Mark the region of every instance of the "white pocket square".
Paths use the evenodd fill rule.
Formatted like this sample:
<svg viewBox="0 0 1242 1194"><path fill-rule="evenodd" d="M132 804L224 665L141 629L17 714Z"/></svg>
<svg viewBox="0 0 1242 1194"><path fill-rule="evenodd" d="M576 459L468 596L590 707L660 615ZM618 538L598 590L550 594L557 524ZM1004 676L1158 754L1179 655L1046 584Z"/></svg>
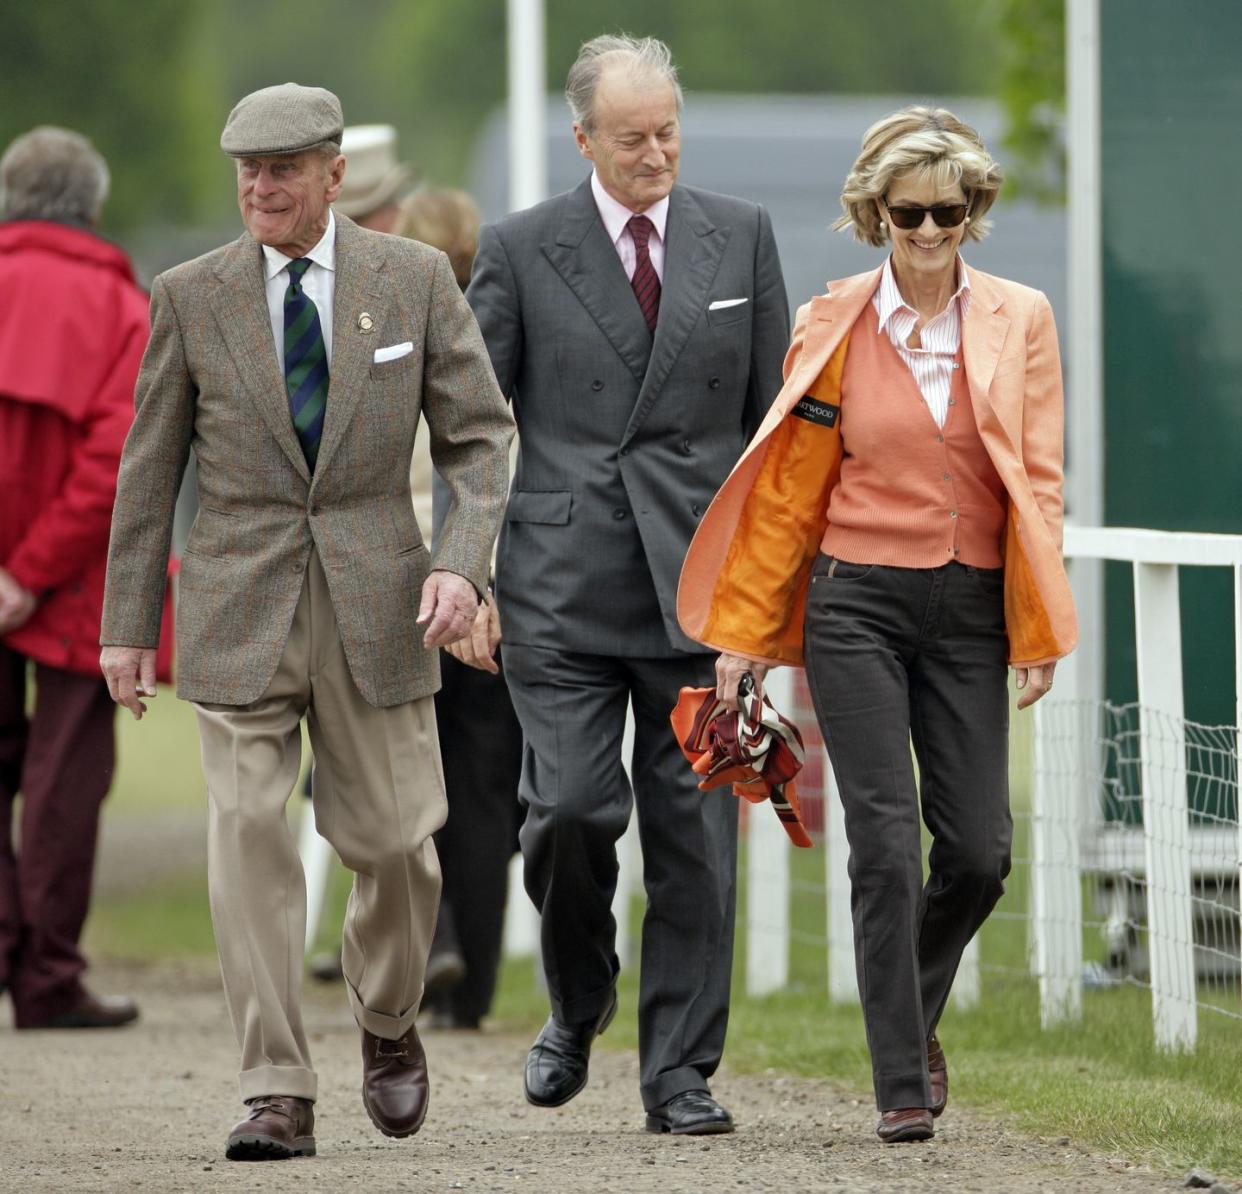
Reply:
<svg viewBox="0 0 1242 1194"><path fill-rule="evenodd" d="M710 311L721 310L737 306L749 302L746 297L717 300L710 303L708 309Z"/></svg>
<svg viewBox="0 0 1242 1194"><path fill-rule="evenodd" d="M409 341L390 346L376 349L374 355L374 363L378 364L397 359L409 354L413 351L413 344Z"/></svg>

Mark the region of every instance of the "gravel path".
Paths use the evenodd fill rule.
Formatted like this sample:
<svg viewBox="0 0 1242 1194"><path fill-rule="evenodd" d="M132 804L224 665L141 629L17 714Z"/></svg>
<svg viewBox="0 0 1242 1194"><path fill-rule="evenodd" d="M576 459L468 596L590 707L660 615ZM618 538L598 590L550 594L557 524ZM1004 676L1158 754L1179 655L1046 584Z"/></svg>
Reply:
<svg viewBox="0 0 1242 1194"><path fill-rule="evenodd" d="M529 1107L522 1098L520 1073L528 1039L502 1032L426 1034L433 1086L430 1115L419 1137L397 1143L375 1133L358 1101L358 1034L338 992L308 988L306 1013L321 1080L316 1157L261 1165L229 1163L222 1158L225 1135L242 1110L235 1091L235 1048L214 971L197 967L101 968L92 976L100 991L130 990L143 1002L143 1020L131 1029L98 1033L16 1033L0 1027L0 1191L384 1191L658 1191L662 1194L762 1190L1081 1192L1135 1194L1179 1189L1183 1182L1075 1149L1068 1141L1037 1141L951 1106L933 1143L884 1147L873 1136L875 1114L870 1101L822 1081L724 1072L713 1087L739 1119L736 1135L703 1139L660 1137L644 1133L633 1054L598 1048L587 1090L567 1107L552 1112Z"/></svg>

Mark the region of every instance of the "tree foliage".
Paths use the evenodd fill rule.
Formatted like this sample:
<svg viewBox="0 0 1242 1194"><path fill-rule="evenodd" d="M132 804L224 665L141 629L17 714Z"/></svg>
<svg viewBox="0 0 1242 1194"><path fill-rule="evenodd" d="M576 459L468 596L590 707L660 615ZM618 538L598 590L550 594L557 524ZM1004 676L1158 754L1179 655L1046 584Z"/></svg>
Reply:
<svg viewBox="0 0 1242 1194"><path fill-rule="evenodd" d="M0 56L5 102L0 108L0 143L39 123L60 123L88 133L108 159L115 180L105 228L121 235L167 225L227 229L236 224L231 173L218 148L219 131L235 99L257 87L288 80L326 85L340 94L348 122L391 122L400 130L403 156L440 183L461 182L480 125L506 97L506 0L76 0L34 0L7 6ZM662 36L674 50L686 91L833 94L995 95L999 86L1013 126L1011 150L1023 163L1045 161L1063 92L1058 0L888 0L880 5L834 0L547 0L547 88L557 93L580 43L602 31ZM1035 174L1055 190L1058 175Z"/></svg>
<svg viewBox="0 0 1242 1194"><path fill-rule="evenodd" d="M1065 202L1066 154L1063 132L1065 119L1065 4L1071 0L1000 0L1001 70L998 92L1006 117L1007 195L1028 195L1044 202Z"/></svg>
<svg viewBox="0 0 1242 1194"><path fill-rule="evenodd" d="M0 107L0 146L38 124L58 124L86 133L109 162L113 183L104 218L106 230L124 233L143 223L188 223L202 217L210 167L193 147L218 135L212 108L220 86L209 59L198 52L203 29L201 0L80 0L42 0L5 6L0 52L4 102Z"/></svg>

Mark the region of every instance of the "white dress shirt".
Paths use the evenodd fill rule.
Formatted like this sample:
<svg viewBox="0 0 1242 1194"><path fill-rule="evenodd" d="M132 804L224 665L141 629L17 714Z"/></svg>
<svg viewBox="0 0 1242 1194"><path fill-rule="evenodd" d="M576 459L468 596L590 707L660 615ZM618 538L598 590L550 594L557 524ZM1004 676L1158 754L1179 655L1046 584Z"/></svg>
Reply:
<svg viewBox="0 0 1242 1194"><path fill-rule="evenodd" d="M592 171L591 186L601 219L610 238L616 248L627 276L632 280L637 264L637 251L627 227L629 220L636 214L610 195L599 181L598 174ZM648 243L649 257L661 284L663 280L666 230L669 202L667 196L642 213L650 219L654 227Z"/></svg>
<svg viewBox="0 0 1242 1194"><path fill-rule="evenodd" d="M306 255L313 262L303 276L302 287L306 296L314 302L318 312L329 369L331 365L335 264L335 224L334 215L329 208L329 221L323 237ZM293 259L273 247L263 245L266 271L266 294L278 363L282 377L284 372L284 298L291 279L287 266Z"/></svg>
<svg viewBox="0 0 1242 1194"><path fill-rule="evenodd" d="M897 285L890 257L885 263L879 285L873 297L880 332L886 334L910 370L937 425L943 428L946 420L954 370L958 367L957 356L961 342L961 322L968 309L970 298L969 280L964 262L958 257L957 264L958 287L945 309L920 328L920 348L910 348L907 343L919 320L918 313L905 302Z"/></svg>

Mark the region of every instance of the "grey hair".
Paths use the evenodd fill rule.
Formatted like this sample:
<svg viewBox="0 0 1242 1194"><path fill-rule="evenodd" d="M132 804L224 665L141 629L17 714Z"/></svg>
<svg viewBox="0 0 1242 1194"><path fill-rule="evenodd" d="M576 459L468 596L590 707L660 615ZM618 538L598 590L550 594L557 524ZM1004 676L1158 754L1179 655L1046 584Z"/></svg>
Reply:
<svg viewBox="0 0 1242 1194"><path fill-rule="evenodd" d="M53 126L40 126L16 138L0 158L0 210L7 219L34 219L89 225L96 224L109 191L110 177L106 161L87 138L73 131Z"/></svg>
<svg viewBox="0 0 1242 1194"><path fill-rule="evenodd" d="M683 106L683 94L670 50L666 44L654 37L638 38L623 33L616 35L601 35L583 44L568 74L565 95L573 119L589 135L594 133L594 102L597 86L605 69L613 65L624 66L632 78L645 80L655 77L672 85L679 114Z"/></svg>

